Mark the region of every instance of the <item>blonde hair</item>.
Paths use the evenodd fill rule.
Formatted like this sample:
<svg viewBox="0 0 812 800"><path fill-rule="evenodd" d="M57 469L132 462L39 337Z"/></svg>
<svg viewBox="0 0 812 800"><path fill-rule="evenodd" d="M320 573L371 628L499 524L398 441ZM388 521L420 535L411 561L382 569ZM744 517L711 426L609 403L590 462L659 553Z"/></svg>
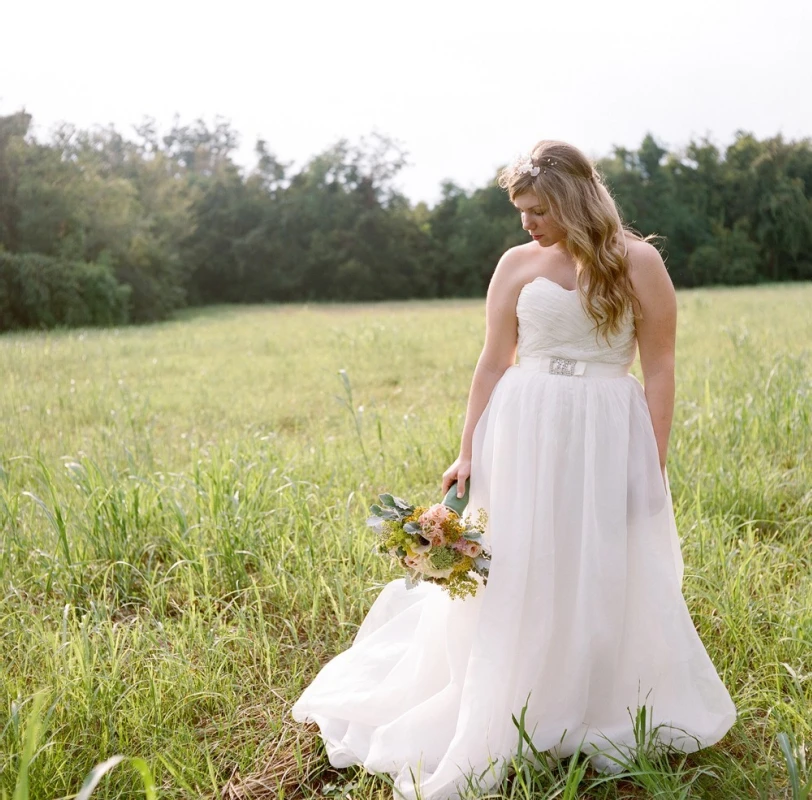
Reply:
<svg viewBox="0 0 812 800"><path fill-rule="evenodd" d="M626 237L641 241L656 239L656 234L644 237L624 225L615 203L601 176L581 150L562 141L541 140L532 149L530 158L501 169L497 179L498 186L508 191L511 202L521 194L532 193L547 206L552 220L566 231L565 246L576 262L576 284L585 300L585 310L594 321L597 333L605 337L620 330L623 316L630 310L638 314L641 306L631 284Z"/></svg>

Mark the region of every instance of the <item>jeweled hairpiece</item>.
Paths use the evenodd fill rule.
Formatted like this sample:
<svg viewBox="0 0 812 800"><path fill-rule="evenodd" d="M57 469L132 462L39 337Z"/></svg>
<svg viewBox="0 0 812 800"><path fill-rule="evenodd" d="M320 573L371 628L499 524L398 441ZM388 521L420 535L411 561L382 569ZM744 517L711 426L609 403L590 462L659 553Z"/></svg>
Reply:
<svg viewBox="0 0 812 800"><path fill-rule="evenodd" d="M520 173L530 173L531 176L536 177L542 171L546 173L548 166L555 166L559 162L551 157L546 157L541 160L544 166L534 165L532 158L526 156L521 158L516 162L515 169Z"/></svg>
<svg viewBox="0 0 812 800"><path fill-rule="evenodd" d="M538 175L540 171L540 166L534 166L531 158L526 157L516 164L516 170L520 173L530 173L534 177Z"/></svg>

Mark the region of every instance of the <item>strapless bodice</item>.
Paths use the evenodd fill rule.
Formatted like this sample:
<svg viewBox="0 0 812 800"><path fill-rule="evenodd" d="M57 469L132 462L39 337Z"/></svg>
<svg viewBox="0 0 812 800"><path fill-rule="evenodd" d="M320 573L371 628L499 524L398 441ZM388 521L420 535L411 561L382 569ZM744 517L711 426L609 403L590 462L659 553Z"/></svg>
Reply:
<svg viewBox="0 0 812 800"><path fill-rule="evenodd" d="M585 361L592 361L630 366L635 358L637 343L632 312L628 309L618 333L608 335L608 341L602 335L596 338L594 322L584 309L577 290L567 290L554 281L541 276L522 286L517 302L516 310L518 322L518 357L549 355Z"/></svg>

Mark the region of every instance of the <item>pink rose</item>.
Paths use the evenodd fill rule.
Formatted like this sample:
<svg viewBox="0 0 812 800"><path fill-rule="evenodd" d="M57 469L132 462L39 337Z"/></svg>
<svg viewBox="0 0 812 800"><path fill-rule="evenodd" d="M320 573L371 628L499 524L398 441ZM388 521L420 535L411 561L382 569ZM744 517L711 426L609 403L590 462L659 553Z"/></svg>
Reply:
<svg viewBox="0 0 812 800"><path fill-rule="evenodd" d="M461 546L457 549L465 555L474 558L480 555L482 551L481 545L476 542L461 539L456 544L461 544Z"/></svg>
<svg viewBox="0 0 812 800"><path fill-rule="evenodd" d="M422 536L430 542L432 546L443 546L446 542L445 534L442 529L442 523L449 519L450 511L447 507L441 504L435 504L427 509L417 520L422 529Z"/></svg>
<svg viewBox="0 0 812 800"><path fill-rule="evenodd" d="M450 510L442 504L435 504L430 507L419 517L418 521L421 526L427 525L433 527L438 527L449 518Z"/></svg>
<svg viewBox="0 0 812 800"><path fill-rule="evenodd" d="M443 546L446 542L445 536L441 528L437 527L434 528L430 528L424 531L422 535L429 541L432 547Z"/></svg>
<svg viewBox="0 0 812 800"><path fill-rule="evenodd" d="M413 555L407 555L404 559L405 564L410 568L419 572L423 571L427 562L427 556L423 553Z"/></svg>

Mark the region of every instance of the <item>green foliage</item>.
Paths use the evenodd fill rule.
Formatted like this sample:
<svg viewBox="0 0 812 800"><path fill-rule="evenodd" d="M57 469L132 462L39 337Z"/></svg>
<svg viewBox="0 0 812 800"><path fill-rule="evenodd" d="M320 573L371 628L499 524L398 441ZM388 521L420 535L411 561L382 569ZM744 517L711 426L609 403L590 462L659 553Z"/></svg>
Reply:
<svg viewBox="0 0 812 800"><path fill-rule="evenodd" d="M760 142L741 130L723 153L707 139L691 143L676 152L668 153L648 135L637 152L615 147L612 157L598 161L628 222L644 233L655 232L665 236L669 270L677 287L805 279L812 275L812 139L785 142L781 135Z"/></svg>
<svg viewBox="0 0 812 800"><path fill-rule="evenodd" d="M13 178L8 188L8 202L0 205L0 230L6 229L6 249L15 253L37 253L67 262L103 263L109 267L119 284L129 284L129 320L137 322L161 319L185 304L185 272L181 265L180 242L192 228L188 215L191 189L186 180L178 177L176 165L161 152L153 152L148 142L130 143L110 128L86 133L63 125L47 145L30 138L10 135L4 148L2 132L13 118L0 118L0 171L4 162ZM106 316L111 320L120 321L117 297L108 294L111 304ZM86 324L72 321L64 324Z"/></svg>
<svg viewBox="0 0 812 800"><path fill-rule="evenodd" d="M442 570L450 568L463 561L465 557L458 553L454 552L448 548L436 548L432 550L430 557L431 564L435 569Z"/></svg>
<svg viewBox="0 0 812 800"><path fill-rule="evenodd" d="M118 283L107 265L68 261L32 253L16 255L0 252L0 330L29 327L46 328L57 326L82 326L123 324L127 321L130 289Z"/></svg>
<svg viewBox="0 0 812 800"><path fill-rule="evenodd" d="M779 746L786 761L792 800L808 800L812 795L812 771L807 771L806 756L804 742L797 743L793 735L782 731L777 738Z"/></svg>
<svg viewBox="0 0 812 800"><path fill-rule="evenodd" d="M30 800L32 794L30 790L29 771L37 753L39 740L43 729L48 723L54 708L43 714L45 698L44 693L35 694L23 730L20 724L20 707L13 703L12 718L8 721L11 727L20 731L22 742L22 749L16 767L16 778L12 800ZM115 767L122 763L130 763L141 779L146 800L157 800L158 796L155 784L148 764L141 758L116 755L94 767L87 776L79 792L76 796L76 800L89 800L103 777ZM5 800L8 796L4 790L0 796Z"/></svg>
<svg viewBox="0 0 812 800"><path fill-rule="evenodd" d="M756 243L748 237L745 224L740 219L732 231L717 224L713 226L713 239L697 247L688 260L688 267L692 275L699 279L703 276L716 275L718 282L731 285L757 283L761 261L760 251Z"/></svg>
<svg viewBox="0 0 812 800"><path fill-rule="evenodd" d="M165 319L187 304L317 301L376 301L392 298L483 297L498 259L507 248L527 240L514 209L494 181L470 191L446 180L436 206L411 205L394 184L407 159L399 144L379 133L352 144L342 138L295 170L274 155L263 140L256 143L254 169L242 170L232 160L240 137L224 119L183 125L176 119L167 134L160 136L152 119L141 123L131 141L110 127L84 132L64 123L46 143L29 134L31 116L21 113L0 118L0 249L14 254L37 253L66 261L107 264L119 283L130 286L129 318L133 323ZM648 133L636 150L619 147L597 162L628 223L644 234L661 234L671 275L677 287L812 279L812 144L809 139L785 141L781 135L761 141L741 130L724 150L704 138L670 152Z"/></svg>

